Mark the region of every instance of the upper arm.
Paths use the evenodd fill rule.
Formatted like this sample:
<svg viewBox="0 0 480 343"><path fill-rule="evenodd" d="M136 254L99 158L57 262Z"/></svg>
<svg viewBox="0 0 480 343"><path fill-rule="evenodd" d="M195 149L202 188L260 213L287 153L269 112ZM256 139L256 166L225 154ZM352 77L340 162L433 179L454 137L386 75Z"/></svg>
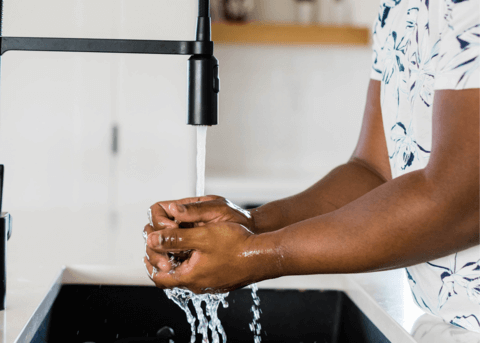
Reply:
<svg viewBox="0 0 480 343"><path fill-rule="evenodd" d="M479 88L475 89L453 90L435 90L435 98L433 106L433 125L432 150L429 162L425 170L425 175L441 193L440 197L448 199L456 204L462 203L461 208L466 211L466 206L472 208L478 212L479 197Z"/></svg>
<svg viewBox="0 0 480 343"><path fill-rule="evenodd" d="M380 99L381 81L370 80L367 96L367 100L363 120L361 131L357 145L353 154L352 159L359 160L380 175L386 180L391 180L391 173L384 131Z"/></svg>
<svg viewBox="0 0 480 343"><path fill-rule="evenodd" d="M436 70L434 87L435 91L432 112L432 143L430 159L425 169L425 176L429 183L434 186L437 204L441 202L453 213L462 214L467 218L470 213L475 223L474 227L478 227L479 185L479 98L480 76L479 58L480 52L480 31L478 2L464 1L457 2L450 7L450 15L444 19L444 27L438 45L438 58Z"/></svg>

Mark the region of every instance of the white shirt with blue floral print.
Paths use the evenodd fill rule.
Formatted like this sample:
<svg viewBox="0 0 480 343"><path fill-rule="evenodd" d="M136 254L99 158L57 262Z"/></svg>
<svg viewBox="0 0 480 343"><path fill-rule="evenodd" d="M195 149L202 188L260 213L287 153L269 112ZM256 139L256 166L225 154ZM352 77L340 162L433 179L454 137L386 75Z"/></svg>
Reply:
<svg viewBox="0 0 480 343"><path fill-rule="evenodd" d="M378 17L374 24L374 47L371 79L381 81L381 101L383 121L393 178L426 167L430 156L432 143L432 108L435 90L448 89L456 90L480 87L480 0L382 0ZM415 301L426 312L439 316L449 323L470 330L480 332L480 245L440 259L406 268L407 274Z"/></svg>

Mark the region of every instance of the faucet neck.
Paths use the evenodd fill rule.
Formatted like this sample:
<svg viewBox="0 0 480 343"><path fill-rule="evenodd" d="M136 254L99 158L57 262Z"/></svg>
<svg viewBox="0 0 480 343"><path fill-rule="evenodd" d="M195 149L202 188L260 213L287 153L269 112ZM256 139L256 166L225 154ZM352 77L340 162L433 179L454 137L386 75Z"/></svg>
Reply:
<svg viewBox="0 0 480 343"><path fill-rule="evenodd" d="M199 0L199 7L198 16L201 17L210 17L210 1L208 0Z"/></svg>
<svg viewBox="0 0 480 343"><path fill-rule="evenodd" d="M211 41L211 29L210 6L210 0L199 0L199 8L197 22L196 41Z"/></svg>
<svg viewBox="0 0 480 343"><path fill-rule="evenodd" d="M0 0L0 38L3 34L3 30L2 32L3 24L3 0Z"/></svg>

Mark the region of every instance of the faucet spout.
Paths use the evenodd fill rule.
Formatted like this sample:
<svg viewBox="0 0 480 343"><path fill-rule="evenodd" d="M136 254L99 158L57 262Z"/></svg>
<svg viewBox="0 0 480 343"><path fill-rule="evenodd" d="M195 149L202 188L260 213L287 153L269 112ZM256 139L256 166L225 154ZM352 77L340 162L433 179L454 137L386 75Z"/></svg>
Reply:
<svg viewBox="0 0 480 343"><path fill-rule="evenodd" d="M212 55L193 55L188 61L188 106L187 125L205 125L210 126L218 124L218 94L220 89L219 70L218 60Z"/></svg>
<svg viewBox="0 0 480 343"><path fill-rule="evenodd" d="M196 54L191 57L188 62L188 106L187 125L203 125L210 126L218 124L218 94L220 89L219 70L218 60L214 57L213 54ZM211 42L211 36L210 0L199 0L199 9L197 21L196 42Z"/></svg>

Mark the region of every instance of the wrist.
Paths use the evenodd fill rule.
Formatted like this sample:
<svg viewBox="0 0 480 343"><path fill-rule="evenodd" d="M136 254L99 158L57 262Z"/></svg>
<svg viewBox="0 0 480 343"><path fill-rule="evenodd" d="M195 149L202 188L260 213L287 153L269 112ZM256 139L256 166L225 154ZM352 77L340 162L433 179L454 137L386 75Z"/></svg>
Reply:
<svg viewBox="0 0 480 343"><path fill-rule="evenodd" d="M253 282L257 282L268 279L276 278L284 275L284 261L283 263L284 255L282 252L280 246L276 241L276 235L272 233L265 233L261 234L257 234L250 236L247 246L243 253L243 255L248 262L246 262L252 272Z"/></svg>
<svg viewBox="0 0 480 343"><path fill-rule="evenodd" d="M264 210L264 206L262 206L249 210L250 214L250 217L251 231L258 235L272 231L273 230L269 230L268 219L266 214Z"/></svg>
<svg viewBox="0 0 480 343"><path fill-rule="evenodd" d="M254 233L259 234L271 232L278 230L285 226L285 221L287 210L286 210L284 201L281 200L268 203L257 208L250 210L251 217L253 218L254 226Z"/></svg>
<svg viewBox="0 0 480 343"><path fill-rule="evenodd" d="M247 216L249 230L256 234L258 233L258 232L255 219L255 214L257 210L255 207L254 209L246 210L249 214L249 216Z"/></svg>

